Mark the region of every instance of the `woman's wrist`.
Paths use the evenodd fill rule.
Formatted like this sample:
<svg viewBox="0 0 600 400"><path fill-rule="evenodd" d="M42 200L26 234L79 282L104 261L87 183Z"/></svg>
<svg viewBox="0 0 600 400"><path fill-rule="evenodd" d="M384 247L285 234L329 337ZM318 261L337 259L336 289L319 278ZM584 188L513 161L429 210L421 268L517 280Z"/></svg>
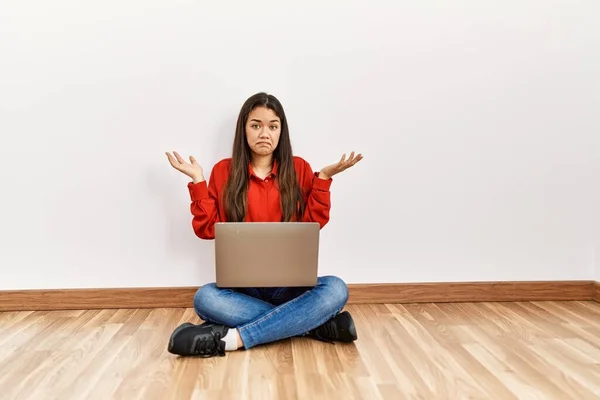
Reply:
<svg viewBox="0 0 600 400"><path fill-rule="evenodd" d="M331 177L323 172L321 170L318 175L319 180L320 179L327 180L331 179Z"/></svg>
<svg viewBox="0 0 600 400"><path fill-rule="evenodd" d="M204 178L203 176L198 177L194 176L193 178L192 176L192 182L195 184L197 184L206 180Z"/></svg>

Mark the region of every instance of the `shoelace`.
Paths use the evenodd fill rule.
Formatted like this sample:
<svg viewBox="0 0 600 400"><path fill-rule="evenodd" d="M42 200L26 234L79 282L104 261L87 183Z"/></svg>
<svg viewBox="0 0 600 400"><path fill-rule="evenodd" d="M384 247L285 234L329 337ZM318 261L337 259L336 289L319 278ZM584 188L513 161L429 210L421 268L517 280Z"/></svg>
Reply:
<svg viewBox="0 0 600 400"><path fill-rule="evenodd" d="M200 356L205 357L209 357L218 355L222 352L219 346L219 342L221 339L221 332L211 332L211 336L203 336L196 341L194 348L194 353Z"/></svg>

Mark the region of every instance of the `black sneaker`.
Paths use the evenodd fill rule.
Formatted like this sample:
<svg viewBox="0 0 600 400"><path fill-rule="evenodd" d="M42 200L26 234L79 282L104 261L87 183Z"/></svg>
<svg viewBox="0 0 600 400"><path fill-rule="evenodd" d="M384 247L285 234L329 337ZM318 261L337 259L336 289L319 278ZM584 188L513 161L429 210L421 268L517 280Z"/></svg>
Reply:
<svg viewBox="0 0 600 400"><path fill-rule="evenodd" d="M198 356L202 357L225 356L225 342L221 339L226 335L228 328L222 325L210 324L195 325L191 323L184 323L175 329L170 338L168 346L169 353L182 356Z"/></svg>
<svg viewBox="0 0 600 400"><path fill-rule="evenodd" d="M354 322L352 317L348 311L344 311L320 326L310 331L307 336L319 340L327 342L332 342L336 341L343 342L351 342L357 340L357 334Z"/></svg>

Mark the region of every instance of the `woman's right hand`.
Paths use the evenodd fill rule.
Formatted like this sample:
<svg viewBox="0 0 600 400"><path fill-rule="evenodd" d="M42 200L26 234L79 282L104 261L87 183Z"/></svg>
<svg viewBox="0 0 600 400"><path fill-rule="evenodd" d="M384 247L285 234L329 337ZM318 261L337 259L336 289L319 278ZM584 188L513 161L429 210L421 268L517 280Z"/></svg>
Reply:
<svg viewBox="0 0 600 400"><path fill-rule="evenodd" d="M193 156L189 156L190 163L186 162L177 152L173 152L174 156L167 152L166 154L170 163L172 167L188 176L192 179L193 183L198 183L204 181L204 177L202 167L198 164Z"/></svg>

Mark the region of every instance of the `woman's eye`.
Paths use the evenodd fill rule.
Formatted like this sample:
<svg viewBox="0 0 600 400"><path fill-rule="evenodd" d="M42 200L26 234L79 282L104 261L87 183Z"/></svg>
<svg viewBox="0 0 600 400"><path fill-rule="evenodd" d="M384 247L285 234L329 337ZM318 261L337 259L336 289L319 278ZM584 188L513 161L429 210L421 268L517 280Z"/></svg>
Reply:
<svg viewBox="0 0 600 400"><path fill-rule="evenodd" d="M271 126L271 130L276 130L277 128L277 126Z"/></svg>
<svg viewBox="0 0 600 400"><path fill-rule="evenodd" d="M253 129L257 129L260 127L256 124L255 124L253 125L252 126Z"/></svg>

